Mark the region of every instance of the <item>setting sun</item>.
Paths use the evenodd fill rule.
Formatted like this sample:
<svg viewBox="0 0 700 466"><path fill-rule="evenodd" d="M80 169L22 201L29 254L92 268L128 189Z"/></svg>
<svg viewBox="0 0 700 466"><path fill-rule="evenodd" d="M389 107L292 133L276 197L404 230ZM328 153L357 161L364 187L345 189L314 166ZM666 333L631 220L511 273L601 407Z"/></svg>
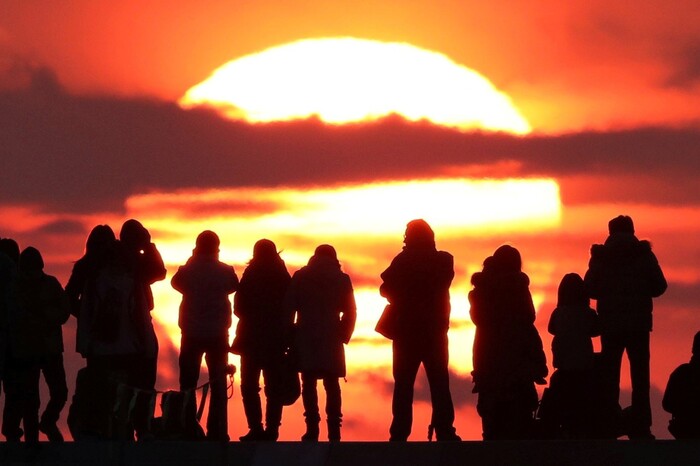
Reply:
<svg viewBox="0 0 700 466"><path fill-rule="evenodd" d="M231 61L215 70L209 78L188 90L179 103L186 108L201 105L213 106L227 116L254 122L263 122L307 118L315 115L325 122L335 124L376 119L392 114L398 114L411 121L426 119L436 124L463 129L487 129L522 134L530 132L531 127L506 94L500 91L487 79L475 71L453 61L445 55L403 43L392 43L352 38L325 38L303 40L275 47Z"/></svg>

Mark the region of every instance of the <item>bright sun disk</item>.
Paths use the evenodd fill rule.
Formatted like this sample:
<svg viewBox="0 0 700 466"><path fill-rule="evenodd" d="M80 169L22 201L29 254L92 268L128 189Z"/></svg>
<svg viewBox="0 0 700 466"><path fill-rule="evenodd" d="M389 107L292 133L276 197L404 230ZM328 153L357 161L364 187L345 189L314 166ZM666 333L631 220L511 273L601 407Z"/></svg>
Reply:
<svg viewBox="0 0 700 466"><path fill-rule="evenodd" d="M179 103L186 108L201 105L210 105L229 117L254 122L266 122L308 118L315 115L325 122L335 124L376 119L392 114L398 114L410 121L425 119L439 125L464 129L482 129L524 134L531 131L531 127L506 94L500 91L487 79L475 71L456 63L443 54L423 49L404 43L392 43L352 38L324 38L302 40L275 47L230 61L214 71L210 77L188 90Z"/></svg>

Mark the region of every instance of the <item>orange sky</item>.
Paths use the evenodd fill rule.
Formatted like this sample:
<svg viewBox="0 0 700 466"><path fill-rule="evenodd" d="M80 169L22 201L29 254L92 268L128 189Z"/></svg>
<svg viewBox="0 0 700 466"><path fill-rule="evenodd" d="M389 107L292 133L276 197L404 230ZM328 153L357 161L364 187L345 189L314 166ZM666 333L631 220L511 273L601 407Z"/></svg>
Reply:
<svg viewBox="0 0 700 466"><path fill-rule="evenodd" d="M538 309L537 324L547 349L551 341L546 329L560 277L569 272L585 273L590 244L604 241L608 219L621 213L632 215L641 238L650 238L670 283L669 292L657 301L652 346L652 396L655 435L666 438L667 415L660 410L660 397L671 369L689 358L691 338L700 325L696 309L700 291L700 192L698 188L700 133L700 40L700 13L693 0L642 0L628 6L599 1L562 2L382 1L339 2L327 1L75 1L0 0L0 157L4 163L0 188L0 235L40 249L46 256L46 269L65 284L73 261L80 257L88 230L97 223L109 223L116 231L126 218L139 218L152 233L168 264L168 279L155 287L161 351L160 388L175 388L177 381L175 321L179 296L170 289L168 280L190 253L197 232L212 227L222 235L222 257L242 273L257 237L273 238L292 272L304 264L317 244L333 243L357 290L360 307L357 337L348 347L350 374L342 388L345 401L344 439L385 440L388 434L391 382L388 370L390 347L371 330L383 303L377 292L379 274L399 250L405 222L423 216L436 228L439 247L455 254L451 343L453 392L458 409L457 430L466 439L481 437L469 375L472 331L466 300L471 275L497 246L509 242L521 250ZM455 62L481 73L510 98L536 131L530 136L461 132L391 117L376 123L329 127L316 120L259 125L227 121L212 112L180 109L175 101L227 61L298 39L340 36L404 42L448 55ZM424 440L429 416L427 389L423 378L418 385L413 440ZM285 411L282 440L297 439L303 422L299 404ZM246 433L238 387L229 407L232 439ZM69 380L82 363L73 351L73 320L65 329ZM543 186L550 191L530 202L534 209L521 217L530 196ZM429 204L415 201L427 182ZM623 380L623 403L629 402L628 382ZM491 191L469 190L490 183Z"/></svg>
<svg viewBox="0 0 700 466"><path fill-rule="evenodd" d="M248 1L187 1L177 2L125 0L117 3L100 0L74 0L68 9L64 3L33 0L2 0L0 23L0 64L5 61L49 66L70 90L80 92L102 92L176 99L215 68L232 59L298 39L333 36L351 36L387 41L401 41L447 54L457 62L482 73L511 96L534 127L544 131L569 130L697 120L699 67L698 62L700 15L693 0L679 0L669 4L660 0L642 0L633 4L596 1L487 2L447 0L401 2L372 0L351 3L313 0L281 2L272 0Z"/></svg>

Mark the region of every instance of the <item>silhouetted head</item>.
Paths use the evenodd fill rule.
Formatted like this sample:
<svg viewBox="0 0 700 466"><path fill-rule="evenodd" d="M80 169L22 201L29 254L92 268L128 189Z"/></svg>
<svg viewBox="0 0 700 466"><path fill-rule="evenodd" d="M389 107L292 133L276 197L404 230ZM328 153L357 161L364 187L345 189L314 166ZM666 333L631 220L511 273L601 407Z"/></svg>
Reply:
<svg viewBox="0 0 700 466"><path fill-rule="evenodd" d="M332 259L337 261L337 253L333 246L326 244L322 244L316 248L314 252L314 256L319 257L324 257Z"/></svg>
<svg viewBox="0 0 700 466"><path fill-rule="evenodd" d="M261 239L255 243L253 251L253 259L263 261L270 261L276 259L278 256L276 245L271 240L267 239Z"/></svg>
<svg viewBox="0 0 700 466"><path fill-rule="evenodd" d="M85 248L85 254L88 256L103 255L111 249L116 241L115 235L112 229L107 225L97 225L92 230L88 236Z"/></svg>
<svg viewBox="0 0 700 466"><path fill-rule="evenodd" d="M18 264L20 255L20 250L17 242L10 238L2 238L0 241L0 252L4 253L16 264Z"/></svg>
<svg viewBox="0 0 700 466"><path fill-rule="evenodd" d="M634 226L632 218L628 216L624 215L620 215L610 220L608 224L609 234L621 233L625 233L634 234Z"/></svg>
<svg viewBox="0 0 700 466"><path fill-rule="evenodd" d="M417 219L409 222L407 225L404 237L404 242L406 246L410 248L417 247L435 247L435 235L433 230L425 220L421 219Z"/></svg>
<svg viewBox="0 0 700 466"><path fill-rule="evenodd" d="M219 253L220 240L217 234L209 230L205 230L199 234L196 240L196 245L193 251L194 255L210 255Z"/></svg>
<svg viewBox="0 0 700 466"><path fill-rule="evenodd" d="M558 306L573 305L583 305L588 306L590 302L584 282L580 275L576 273L568 273L561 280L558 290Z"/></svg>
<svg viewBox="0 0 700 466"><path fill-rule="evenodd" d="M502 272L519 272L522 268L522 260L519 251L515 248L509 245L502 245L494 253L488 265L490 267Z"/></svg>
<svg viewBox="0 0 700 466"><path fill-rule="evenodd" d="M128 250L132 250L140 251L146 248L150 242L150 235L147 229L137 220L133 219L126 220L121 228L119 236L120 240Z"/></svg>
<svg viewBox="0 0 700 466"><path fill-rule="evenodd" d="M21 253L19 259L19 268L20 272L29 275L36 274L44 270L44 262L42 256L39 250L33 247L26 247Z"/></svg>
<svg viewBox="0 0 700 466"><path fill-rule="evenodd" d="M693 341L692 352L693 356L700 357L700 332L697 332L694 337Z"/></svg>
<svg viewBox="0 0 700 466"><path fill-rule="evenodd" d="M315 249L314 254L309 261L309 265L313 265L319 262L326 262L335 264L340 268L340 264L338 260L336 251L333 246L326 244L322 244Z"/></svg>

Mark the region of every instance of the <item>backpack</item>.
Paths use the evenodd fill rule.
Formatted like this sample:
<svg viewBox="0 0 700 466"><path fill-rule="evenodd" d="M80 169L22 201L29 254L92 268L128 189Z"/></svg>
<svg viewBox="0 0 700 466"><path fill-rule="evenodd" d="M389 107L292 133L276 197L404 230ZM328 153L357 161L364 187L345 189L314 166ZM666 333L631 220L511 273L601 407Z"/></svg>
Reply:
<svg viewBox="0 0 700 466"><path fill-rule="evenodd" d="M106 267L99 270L95 282L95 299L93 312L92 331L94 339L107 343L115 343L120 335L120 331L124 331L124 324L129 322L132 318L135 307L134 280L128 273L115 267Z"/></svg>

